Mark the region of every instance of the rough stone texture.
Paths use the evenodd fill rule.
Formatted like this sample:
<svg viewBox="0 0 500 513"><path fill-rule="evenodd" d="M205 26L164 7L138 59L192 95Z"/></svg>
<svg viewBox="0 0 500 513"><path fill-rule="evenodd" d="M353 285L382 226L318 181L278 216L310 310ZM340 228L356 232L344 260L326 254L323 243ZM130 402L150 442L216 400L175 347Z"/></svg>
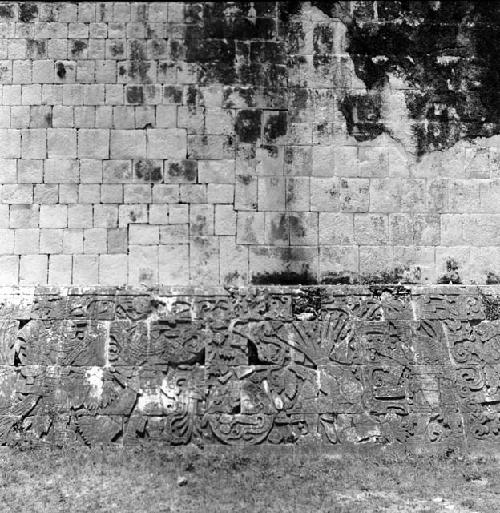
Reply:
<svg viewBox="0 0 500 513"><path fill-rule="evenodd" d="M499 442L499 390L500 290L495 287L314 286L310 287L190 288L133 289L129 288L3 288L0 292L2 320L0 324L0 444L94 445L99 444L135 445L154 440L171 445L221 443L230 445L320 443L352 446L382 444L425 450L485 447Z"/></svg>
<svg viewBox="0 0 500 513"><path fill-rule="evenodd" d="M305 2L128 2L108 3L76 2L0 2L0 229L12 230L1 250L12 276L5 284L47 285L52 277L64 285L105 285L142 284L218 285L341 283L495 283L500 280L498 223L500 161L498 52L500 48L500 9L495 2L464 1L460 2ZM123 272L108 274L112 261L126 266ZM64 262L65 272L51 271L51 262ZM25 229L35 229L32 245L26 243ZM77 243L74 230L82 230L83 243ZM36 271L29 272L28 261L36 261ZM207 266L211 274L200 272L200 263ZM93 262L96 272L84 271Z"/></svg>
<svg viewBox="0 0 500 513"><path fill-rule="evenodd" d="M0 443L137 444L151 439L173 444L220 442L238 444L321 441L340 444L391 443L427 448L497 442L500 419L498 387L499 291L490 285L500 283L500 82L497 63L500 46L500 7L494 2L392 2L380 1L338 2L0 2L0 286L24 286L2 292L0 310Z"/></svg>

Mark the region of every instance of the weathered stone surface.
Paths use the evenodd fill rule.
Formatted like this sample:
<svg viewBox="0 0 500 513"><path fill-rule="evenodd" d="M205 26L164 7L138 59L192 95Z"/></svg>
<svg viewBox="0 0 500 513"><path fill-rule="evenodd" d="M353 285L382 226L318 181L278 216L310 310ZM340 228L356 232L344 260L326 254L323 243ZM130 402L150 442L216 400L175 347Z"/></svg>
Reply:
<svg viewBox="0 0 500 513"><path fill-rule="evenodd" d="M351 445L389 443L396 447L445 448L496 443L497 404L500 399L499 289L495 287L387 287L321 286L193 289L180 287L148 290L102 288L74 289L9 289L2 293L2 333L0 349L0 444L118 444L135 445L154 440L173 445L208 442L234 445L307 443Z"/></svg>

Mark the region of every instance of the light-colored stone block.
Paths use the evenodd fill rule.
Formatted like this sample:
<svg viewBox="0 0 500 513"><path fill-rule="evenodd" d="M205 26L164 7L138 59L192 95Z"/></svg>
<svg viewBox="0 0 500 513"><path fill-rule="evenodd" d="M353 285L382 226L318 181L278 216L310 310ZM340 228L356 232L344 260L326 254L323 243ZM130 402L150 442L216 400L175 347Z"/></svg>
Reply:
<svg viewBox="0 0 500 513"><path fill-rule="evenodd" d="M73 262L72 283L75 285L81 285L88 286L97 285L99 282L99 271L98 273L99 257L96 255L73 255Z"/></svg>
<svg viewBox="0 0 500 513"><path fill-rule="evenodd" d="M353 214L345 213L321 212L319 215L319 241L320 245L332 245L351 246L354 242L354 221Z"/></svg>
<svg viewBox="0 0 500 513"><path fill-rule="evenodd" d="M23 159L45 159L47 156L47 136L46 129L42 128L33 129L22 130L22 145L21 154Z"/></svg>
<svg viewBox="0 0 500 513"><path fill-rule="evenodd" d="M158 271L159 267L158 250L159 246L129 246L128 263L128 284L137 286L142 285L153 285L158 283Z"/></svg>
<svg viewBox="0 0 500 513"><path fill-rule="evenodd" d="M50 158L76 158L77 154L77 131L69 128L64 128L50 129L47 129L47 156Z"/></svg>
<svg viewBox="0 0 500 513"><path fill-rule="evenodd" d="M83 230L84 249L84 253L89 254L105 254L107 251L107 230L103 228L91 228Z"/></svg>
<svg viewBox="0 0 500 513"><path fill-rule="evenodd" d="M127 282L127 266L128 258L127 254L105 254L103 255L99 255L99 284L105 286L124 286Z"/></svg>
<svg viewBox="0 0 500 513"><path fill-rule="evenodd" d="M21 131L13 129L5 129L1 128L0 131L0 158L19 158L21 155Z"/></svg>
<svg viewBox="0 0 500 513"><path fill-rule="evenodd" d="M146 158L146 133L142 130L111 130L110 135L110 153L111 159L137 159Z"/></svg>
<svg viewBox="0 0 500 513"><path fill-rule="evenodd" d="M66 228L68 225L68 205L40 205L40 228Z"/></svg>
<svg viewBox="0 0 500 513"><path fill-rule="evenodd" d="M32 254L34 255L23 255L20 257L19 278L19 285L26 286L47 285L48 269L48 256L46 255Z"/></svg>
<svg viewBox="0 0 500 513"><path fill-rule="evenodd" d="M54 286L67 286L72 284L72 256L68 255L49 255L49 261L48 284Z"/></svg>
<svg viewBox="0 0 500 513"><path fill-rule="evenodd" d="M109 158L109 130L101 129L80 129L78 135L78 158L88 158L105 159Z"/></svg>
<svg viewBox="0 0 500 513"><path fill-rule="evenodd" d="M162 244L159 247L159 283L162 285L184 285L189 282L189 246L186 244Z"/></svg>
<svg viewBox="0 0 500 513"><path fill-rule="evenodd" d="M236 213L232 205L215 205L215 235L236 235Z"/></svg>
<svg viewBox="0 0 500 513"><path fill-rule="evenodd" d="M9 232L15 234L14 243L14 253L19 255L36 254L39 252L39 229L33 228L29 228L27 229L19 229ZM1 244L3 249L4 244L3 236L0 235Z"/></svg>

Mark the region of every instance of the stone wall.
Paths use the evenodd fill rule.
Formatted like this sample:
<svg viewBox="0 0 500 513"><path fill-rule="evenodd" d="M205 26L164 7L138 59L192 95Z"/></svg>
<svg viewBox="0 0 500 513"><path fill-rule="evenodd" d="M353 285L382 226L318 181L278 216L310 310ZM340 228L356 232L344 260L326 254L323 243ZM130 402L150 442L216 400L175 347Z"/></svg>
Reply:
<svg viewBox="0 0 500 513"><path fill-rule="evenodd" d="M496 2L378 2L45 2L0 2L0 288L0 444L141 444L150 439L172 444L215 443L235 444L320 442L350 446L378 443L422 449L468 447L497 441L500 419L498 384L500 280L500 77L497 63L500 50L500 8Z"/></svg>
<svg viewBox="0 0 500 513"><path fill-rule="evenodd" d="M0 285L216 285L404 282L409 283L496 283L499 269L500 160L497 116L499 80L495 71L500 37L500 10L492 2L356 2L96 3L0 3Z"/></svg>
<svg viewBox="0 0 500 513"><path fill-rule="evenodd" d="M134 445L154 441L172 445L221 443L233 445L304 443L322 443L352 449L364 445L389 444L400 449L443 450L482 448L498 443L500 420L499 364L500 360L500 289L451 286L436 288L326 286L298 288L281 287L198 290L165 288L140 293L133 289L70 289L6 290L1 293L2 317L0 347L0 443L73 445L98 444Z"/></svg>

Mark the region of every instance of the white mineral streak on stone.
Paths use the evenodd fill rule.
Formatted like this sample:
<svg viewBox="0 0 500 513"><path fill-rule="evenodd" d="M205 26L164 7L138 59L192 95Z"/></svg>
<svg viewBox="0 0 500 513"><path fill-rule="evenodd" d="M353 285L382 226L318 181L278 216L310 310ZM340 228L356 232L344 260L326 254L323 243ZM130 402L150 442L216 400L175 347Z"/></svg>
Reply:
<svg viewBox="0 0 500 513"><path fill-rule="evenodd" d="M98 367L94 366L89 368L86 372L86 378L91 387L90 396L98 400L102 399L103 389L103 376L104 370L102 367Z"/></svg>

